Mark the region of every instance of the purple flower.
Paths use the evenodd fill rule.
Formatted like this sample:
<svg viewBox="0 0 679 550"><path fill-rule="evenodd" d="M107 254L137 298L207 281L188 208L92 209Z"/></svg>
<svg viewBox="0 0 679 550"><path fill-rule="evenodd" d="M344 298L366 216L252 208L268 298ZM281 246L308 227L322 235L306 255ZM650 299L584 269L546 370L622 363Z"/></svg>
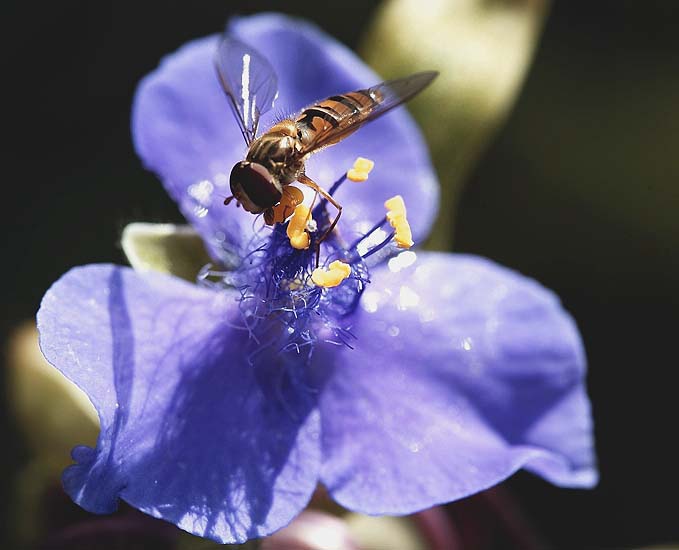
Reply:
<svg viewBox="0 0 679 550"><path fill-rule="evenodd" d="M147 167L157 173L192 225L203 237L217 266L195 285L162 273L141 273L115 265L90 265L69 270L45 295L38 316L42 350L49 361L88 394L100 416L101 431L96 448L78 447L62 479L67 492L81 507L100 514L115 510L119 497L139 509L196 534L226 543L269 534L287 524L305 507L319 482L341 506L368 514L406 514L476 493L525 468L560 486L589 487L596 482L590 410L584 387L585 359L578 331L556 296L537 283L489 261L472 256L409 251L394 255L393 243L381 248L387 232L368 230L384 218L384 200L397 194L404 196L416 243L426 235L436 210L437 184L421 136L403 108L395 111L312 158L306 172L327 187L361 155L377 161L368 182L342 184L335 196L345 206L338 232L322 244L322 264L341 258L351 265L351 276L335 288L320 288L309 281L315 254L291 248L281 223L271 231L252 215L224 204L230 168L244 156L245 148L211 64L218 39L215 35L186 44L141 82L134 104L133 131L136 148ZM228 30L266 55L279 74L279 106L292 112L320 98L380 81L348 50L308 24L275 14L233 20ZM320 230L330 222L322 206L314 210Z"/></svg>

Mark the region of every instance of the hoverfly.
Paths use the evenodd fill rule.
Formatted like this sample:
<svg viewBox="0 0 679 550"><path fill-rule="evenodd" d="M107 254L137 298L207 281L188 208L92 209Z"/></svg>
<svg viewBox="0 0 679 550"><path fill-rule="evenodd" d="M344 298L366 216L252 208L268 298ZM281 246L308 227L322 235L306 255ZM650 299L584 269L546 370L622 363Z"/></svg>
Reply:
<svg viewBox="0 0 679 550"><path fill-rule="evenodd" d="M260 116L271 109L278 94L276 73L267 60L251 47L232 37L223 36L214 59L220 83L228 98L248 149L245 159L234 166L230 175L231 196L223 202L227 205L234 199L247 211L254 214L264 213L265 222L269 225L275 224L274 208L280 203L288 185L297 181L314 190L337 209L337 215L316 244L318 257L318 246L335 227L342 213L342 207L328 192L305 174L305 163L309 156L327 146L338 143L363 125L381 116L419 93L439 74L435 71L420 72L404 78L383 82L369 88L334 95L305 108L298 115L278 122L258 137L257 133Z"/></svg>

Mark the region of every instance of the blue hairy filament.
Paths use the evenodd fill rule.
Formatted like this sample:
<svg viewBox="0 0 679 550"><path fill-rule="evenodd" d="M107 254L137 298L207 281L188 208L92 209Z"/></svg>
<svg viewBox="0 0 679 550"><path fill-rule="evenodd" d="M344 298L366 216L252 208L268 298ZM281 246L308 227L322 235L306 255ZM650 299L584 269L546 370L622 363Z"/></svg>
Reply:
<svg viewBox="0 0 679 550"><path fill-rule="evenodd" d="M358 306L362 294L370 280L370 273L364 259L389 244L393 234L361 256L357 249L360 244L386 223L386 217L379 221L364 235L347 246L335 230L320 244L322 265L326 266L332 261L338 259L351 266L351 275L338 286L331 288L323 288L312 283L311 275L316 265L316 245L334 219L324 198L317 204L312 213L318 228L311 234L309 249L301 250L292 247L286 232L287 224L275 224L268 237L262 238L263 229L254 232L252 249L242 260L235 270L217 270L207 265L199 276L199 284L235 288L239 290L239 309L243 328L248 334L250 364L256 365L264 351L274 351L283 356L290 354L310 361L316 343L320 341L350 348L355 337L344 321ZM346 179L346 173L330 187L330 194L334 193Z"/></svg>

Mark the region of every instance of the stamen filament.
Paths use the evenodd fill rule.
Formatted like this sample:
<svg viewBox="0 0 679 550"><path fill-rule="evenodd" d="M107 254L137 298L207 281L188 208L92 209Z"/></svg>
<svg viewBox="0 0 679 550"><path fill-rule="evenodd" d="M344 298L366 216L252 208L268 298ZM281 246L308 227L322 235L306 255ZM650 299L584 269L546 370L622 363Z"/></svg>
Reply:
<svg viewBox="0 0 679 550"><path fill-rule="evenodd" d="M382 220L378 222L366 233L353 242L348 248L348 250L352 250L357 249L358 245L379 229L383 227L387 220L386 215Z"/></svg>
<svg viewBox="0 0 679 550"><path fill-rule="evenodd" d="M347 177L347 173L344 173L331 187L328 192L332 197L334 194L341 185L346 179Z"/></svg>
<svg viewBox="0 0 679 550"><path fill-rule="evenodd" d="M389 244L395 236L396 232L392 231L387 237L387 238L360 257L365 259L383 248Z"/></svg>

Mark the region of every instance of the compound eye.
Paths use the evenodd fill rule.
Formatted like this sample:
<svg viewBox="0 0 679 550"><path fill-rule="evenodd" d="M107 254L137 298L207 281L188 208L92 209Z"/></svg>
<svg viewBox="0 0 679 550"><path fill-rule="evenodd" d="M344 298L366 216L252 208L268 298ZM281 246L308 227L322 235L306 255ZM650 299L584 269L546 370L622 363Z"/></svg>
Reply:
<svg viewBox="0 0 679 550"><path fill-rule="evenodd" d="M230 176L230 184L233 195L249 212L258 213L277 204L282 196L282 190L266 168L260 164L244 161L235 165Z"/></svg>

